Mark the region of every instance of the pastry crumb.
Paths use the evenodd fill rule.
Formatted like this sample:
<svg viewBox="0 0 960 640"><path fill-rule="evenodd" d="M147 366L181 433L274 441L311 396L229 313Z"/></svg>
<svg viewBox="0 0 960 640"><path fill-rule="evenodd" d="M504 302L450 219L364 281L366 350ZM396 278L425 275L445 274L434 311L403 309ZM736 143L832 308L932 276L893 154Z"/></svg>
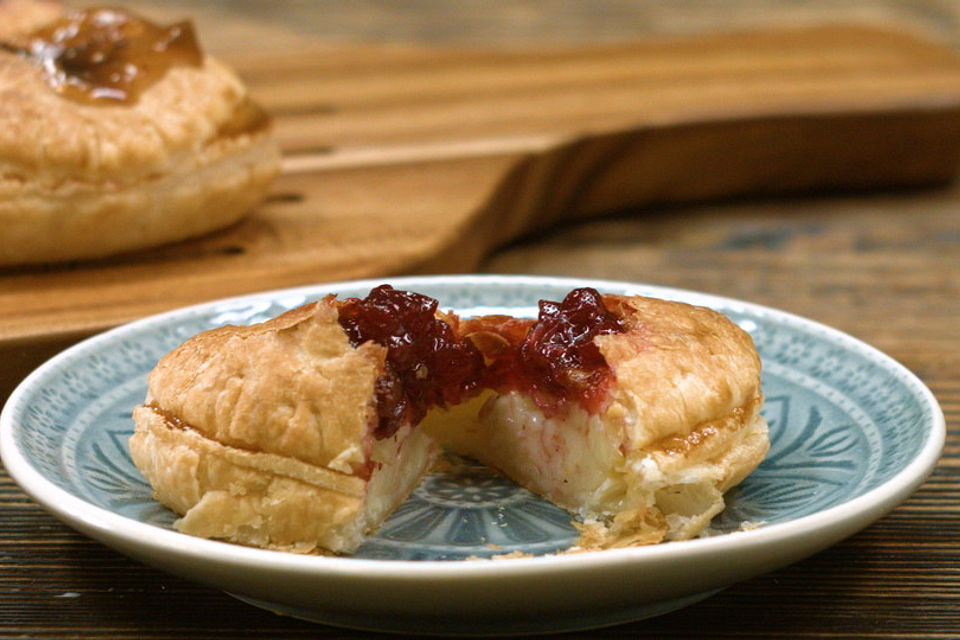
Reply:
<svg viewBox="0 0 960 640"><path fill-rule="evenodd" d="M611 521L589 520L582 523L574 521L573 525L580 531L580 536L576 543L564 553L576 553L609 549L651 545L663 541L667 527L662 515L657 510L637 508L619 513Z"/></svg>
<svg viewBox="0 0 960 640"><path fill-rule="evenodd" d="M519 558L530 558L535 557L533 554L522 552L518 550L505 554L501 554L495 555L490 557L491 560L501 560Z"/></svg>

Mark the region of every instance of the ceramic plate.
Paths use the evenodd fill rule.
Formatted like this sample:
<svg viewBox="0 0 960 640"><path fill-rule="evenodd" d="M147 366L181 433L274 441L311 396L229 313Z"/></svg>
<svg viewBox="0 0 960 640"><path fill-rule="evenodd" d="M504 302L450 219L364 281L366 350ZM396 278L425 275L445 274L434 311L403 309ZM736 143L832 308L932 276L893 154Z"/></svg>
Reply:
<svg viewBox="0 0 960 640"><path fill-rule="evenodd" d="M577 536L565 513L479 467L467 465L429 477L353 558L308 557L249 548L182 535L172 530L173 514L151 499L151 490L133 466L125 445L132 431L131 409L144 398L146 375L161 356L193 334L222 324L255 323L331 292L344 296L362 296L381 281L332 284L260 294L192 307L135 322L83 342L52 359L27 378L12 395L0 418L0 445L7 470L29 495L70 526L147 564L215 586L258 606L311 620L364 629L470 634L560 631L609 625L656 615L699 600L728 585L806 557L865 527L911 494L937 463L945 435L943 415L928 389L906 369L878 351L836 330L775 310L698 293L626 283L533 277L465 276L392 279L393 285L430 295L462 315L494 313L535 316L538 299L559 299L576 286L592 286L604 292L652 295L713 307L725 313L753 336L764 363L765 416L771 427L772 450L757 470L728 495L728 508L714 520L711 537L647 547L568 555L543 555L569 545ZM501 560L467 558L524 551L538 557ZM754 529L739 531L743 523L760 524Z"/></svg>

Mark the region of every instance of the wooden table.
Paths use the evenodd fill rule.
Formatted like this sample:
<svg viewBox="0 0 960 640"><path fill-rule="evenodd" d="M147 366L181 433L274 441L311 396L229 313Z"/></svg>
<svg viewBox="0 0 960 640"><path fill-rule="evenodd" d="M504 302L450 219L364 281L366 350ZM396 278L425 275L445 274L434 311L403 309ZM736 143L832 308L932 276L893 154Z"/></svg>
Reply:
<svg viewBox="0 0 960 640"><path fill-rule="evenodd" d="M885 184L881 172L861 185L849 174L845 184L794 184L792 189L745 189L647 199L608 216L599 204L570 219L551 219L507 237L495 236L468 265L441 251L414 255L408 263L381 265L382 273L470 268L485 272L553 274L637 281L700 290L781 308L835 326L885 351L920 376L938 398L947 417L948 439L943 459L928 482L907 502L860 534L808 560L730 588L683 611L586 636L676 637L895 638L960 637L960 244L960 187L953 184L952 143L937 151L928 136L930 167ZM398 7L319 2L312 6L217 2L131 3L163 19L195 14L208 48L250 72L251 86L279 104L283 94L258 67L249 43L259 43L265 60L282 58L301 48L334 47L377 57L385 43L416 61L425 45L473 49L495 48L507 55L572 46L631 47L652 37L703 34L788 22L795 27L829 19L921 29L955 50L960 48L960 4L943 2L908 7L890 3L810 3L736 2L724 10L696 8L697 3L654 6L644 2L550 3L505 2L496 6L421 0ZM147 568L77 534L45 514L2 473L0 489L0 637L127 638L356 637L364 635L280 617L246 605L212 589ZM31 366L45 355L93 331L180 301L172 281L162 284L168 295L131 303L116 292L112 315L87 311L71 326L56 325L57 308L31 310L48 328L7 342L8 361ZM374 163L401 164L406 152L426 162L473 161L472 175L499 175L513 153L535 154L555 142L541 130L481 154L471 147L396 145L386 161L373 146ZM277 123L286 152L298 162L278 184L269 212L313 202L307 174L332 168L298 145L296 108ZM0 275L0 297L19 285L36 293L54 282L86 287L92 274L149 272L150 260L124 258L70 270L43 269ZM258 246L257 219L228 234L152 254L156 263L172 264L199 246L224 269L230 256ZM936 121L908 119L938 140L955 141L954 101L933 102ZM280 271L255 270L252 285L310 283L312 275L289 263ZM355 150L334 160L339 178L372 161ZM194 297L214 297L223 285L213 278L195 280ZM900 131L877 102L869 106L883 132ZM412 134L402 127L382 130L376 140ZM367 276L340 263L331 273ZM330 203L338 191L317 187ZM0 317L17 315L13 307L4 307Z"/></svg>

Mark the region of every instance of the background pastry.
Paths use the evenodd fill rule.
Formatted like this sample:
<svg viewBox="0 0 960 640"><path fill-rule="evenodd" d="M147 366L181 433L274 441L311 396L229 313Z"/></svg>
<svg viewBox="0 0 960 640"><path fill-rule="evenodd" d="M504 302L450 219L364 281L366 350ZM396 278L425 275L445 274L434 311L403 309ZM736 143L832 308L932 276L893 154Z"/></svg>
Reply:
<svg viewBox="0 0 960 640"><path fill-rule="evenodd" d="M161 27L117 9L71 10L51 2L0 1L0 227L0 265L92 258L154 246L202 234L235 222L260 201L279 169L279 151L269 135L269 119L251 99L239 78L223 64L201 52L189 22Z"/></svg>

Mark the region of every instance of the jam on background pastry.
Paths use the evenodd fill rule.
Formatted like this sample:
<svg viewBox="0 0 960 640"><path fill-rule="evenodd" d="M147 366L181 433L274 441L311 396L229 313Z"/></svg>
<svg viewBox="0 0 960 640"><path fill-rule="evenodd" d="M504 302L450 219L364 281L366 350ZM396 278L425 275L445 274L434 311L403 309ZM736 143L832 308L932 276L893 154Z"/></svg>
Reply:
<svg viewBox="0 0 960 640"><path fill-rule="evenodd" d="M76 10L41 0L0 0L0 228L0 265L94 258L158 245L206 233L235 222L261 201L279 169L279 151L269 134L269 117L252 101L240 79L224 65L202 52L189 22L160 27L116 8Z"/></svg>
<svg viewBox="0 0 960 640"><path fill-rule="evenodd" d="M582 521L580 549L605 548L691 538L701 533L724 505L722 494L758 466L768 448L767 426L761 415L760 361L749 335L714 310L644 297L603 296L591 289L575 289L561 302L542 302L538 320L493 316L463 319L438 310L436 300L383 285L363 299L328 297L253 326L228 326L198 334L164 357L150 375L145 403L135 410L136 430L129 443L134 462L154 488L158 499L182 516L175 526L186 533L275 549L350 553L405 499L431 467L440 446L482 461L574 514Z"/></svg>

